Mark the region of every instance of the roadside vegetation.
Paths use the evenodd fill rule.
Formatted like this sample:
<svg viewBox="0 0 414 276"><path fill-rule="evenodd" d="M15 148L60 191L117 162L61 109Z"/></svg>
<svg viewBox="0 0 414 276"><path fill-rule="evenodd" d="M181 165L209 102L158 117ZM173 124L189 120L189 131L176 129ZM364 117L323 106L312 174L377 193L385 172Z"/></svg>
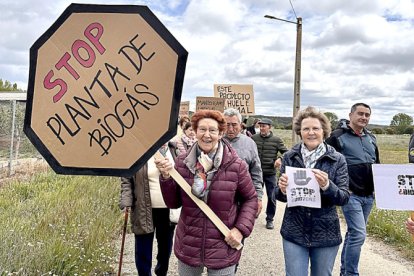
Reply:
<svg viewBox="0 0 414 276"><path fill-rule="evenodd" d="M104 275L113 271L112 265L116 262L117 253L113 241L117 239L120 230L121 218L117 202L119 190L118 179L106 177L65 176L57 175L52 172L35 174L32 179L23 181L18 180L4 184L0 189L0 275Z"/></svg>
<svg viewBox="0 0 414 276"><path fill-rule="evenodd" d="M111 275L118 269L114 266L118 259L118 245L114 241L118 240L122 224L122 215L118 208L119 184L119 178L112 177L61 176L50 171L36 174L29 179L6 182L0 189L0 275ZM374 208L370 218L368 226L369 234L374 236L399 249L406 257L414 259L414 244L403 226L404 221L409 216L409 212L379 210ZM378 139L382 163L407 163L407 152L408 136L402 135L387 135L379 134ZM285 130L274 130L286 143L291 148L291 131Z"/></svg>

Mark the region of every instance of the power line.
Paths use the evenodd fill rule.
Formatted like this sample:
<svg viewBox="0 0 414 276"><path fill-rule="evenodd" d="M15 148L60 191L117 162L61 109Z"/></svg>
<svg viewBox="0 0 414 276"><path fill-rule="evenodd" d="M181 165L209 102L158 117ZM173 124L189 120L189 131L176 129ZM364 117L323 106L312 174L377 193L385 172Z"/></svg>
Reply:
<svg viewBox="0 0 414 276"><path fill-rule="evenodd" d="M291 1L292 0L289 0L290 4L296 19L297 19L297 16L295 10Z"/></svg>

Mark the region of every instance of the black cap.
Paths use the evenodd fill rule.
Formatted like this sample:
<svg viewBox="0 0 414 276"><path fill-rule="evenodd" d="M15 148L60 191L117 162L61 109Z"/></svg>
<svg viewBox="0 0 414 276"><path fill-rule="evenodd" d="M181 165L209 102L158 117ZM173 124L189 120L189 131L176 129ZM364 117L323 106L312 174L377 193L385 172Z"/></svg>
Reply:
<svg viewBox="0 0 414 276"><path fill-rule="evenodd" d="M257 123L262 124L267 124L271 126L272 124L272 120L268 118L264 118L262 119Z"/></svg>

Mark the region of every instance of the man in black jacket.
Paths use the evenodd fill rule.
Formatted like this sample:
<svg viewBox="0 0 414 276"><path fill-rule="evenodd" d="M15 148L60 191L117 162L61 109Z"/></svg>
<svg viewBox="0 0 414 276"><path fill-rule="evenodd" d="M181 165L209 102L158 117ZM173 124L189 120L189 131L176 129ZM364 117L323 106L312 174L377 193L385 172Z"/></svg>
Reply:
<svg viewBox="0 0 414 276"><path fill-rule="evenodd" d="M373 163L379 163L379 154L375 136L366 128L369 122L371 114L371 109L366 103L357 103L353 105L349 114L349 121L344 119L340 120L338 127L332 132L330 137L325 141L345 156L348 165L349 181L349 187L351 195L347 204L342 207L343 212L347 223L347 230L342 251L341 260L341 275L359 275L358 268L361 250L363 244L366 236L366 226L373 204L374 199L373 195L374 191L372 169L371 167Z"/></svg>
<svg viewBox="0 0 414 276"><path fill-rule="evenodd" d="M276 210L276 205L271 198L276 185L276 168L279 168L281 163L281 159L278 155L278 153L282 154L288 151L281 138L274 136L271 130L272 120L265 118L259 121L260 128L260 132L252 136L252 138L256 143L263 173L263 181L266 187L266 191L268 199L267 203L266 214L266 229L273 229L274 227L273 223L274 217Z"/></svg>

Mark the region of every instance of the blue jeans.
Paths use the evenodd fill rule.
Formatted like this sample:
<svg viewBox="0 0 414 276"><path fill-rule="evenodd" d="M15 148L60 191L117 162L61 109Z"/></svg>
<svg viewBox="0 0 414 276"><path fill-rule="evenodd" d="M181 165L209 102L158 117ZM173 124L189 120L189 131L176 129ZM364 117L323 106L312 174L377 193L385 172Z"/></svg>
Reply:
<svg viewBox="0 0 414 276"><path fill-rule="evenodd" d="M347 224L347 228L341 256L341 275L359 275L358 268L362 244L363 246L366 236L366 226L370 212L373 206L374 199L372 195L367 197L351 194L348 203L342 207L343 213Z"/></svg>
<svg viewBox="0 0 414 276"><path fill-rule="evenodd" d="M288 241L283 238L283 249L284 253L285 263L286 276L308 276L308 272L309 262L310 261L311 276L331 276L335 260L339 247L339 245L330 247L318 247L310 248L299 245Z"/></svg>
<svg viewBox="0 0 414 276"><path fill-rule="evenodd" d="M167 275L169 265L169 261L172 250L174 230L175 230L175 225L171 225L169 218L169 209L165 208L153 208L152 213L154 228L158 246L157 257L157 264L155 268L155 274L163 276ZM135 236L135 262L138 273L139 276L151 276L152 256L154 232Z"/></svg>
<svg viewBox="0 0 414 276"><path fill-rule="evenodd" d="M263 180L266 187L266 191L268 199L267 201L266 216L266 221L273 221L276 211L276 205L274 201L272 199L273 193L276 186L276 175L263 175Z"/></svg>

